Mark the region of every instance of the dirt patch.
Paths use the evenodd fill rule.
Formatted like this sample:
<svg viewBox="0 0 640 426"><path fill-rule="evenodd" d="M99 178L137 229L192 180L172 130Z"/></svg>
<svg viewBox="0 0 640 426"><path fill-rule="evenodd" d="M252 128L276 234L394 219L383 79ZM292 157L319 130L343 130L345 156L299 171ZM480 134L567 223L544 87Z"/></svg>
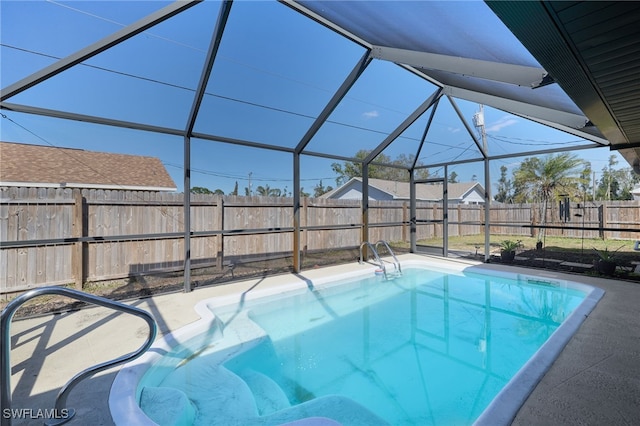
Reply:
<svg viewBox="0 0 640 426"><path fill-rule="evenodd" d="M184 291L184 283L182 271L174 273L132 276L126 279L84 284L83 291L113 300L124 301L148 297L156 295ZM227 263L221 268L205 268L192 270L191 279L192 289L221 285L237 281L270 275L284 274L292 272L292 257L280 256L267 259L256 259ZM541 250L523 250L518 252L516 258L511 265L593 276L600 276L593 268L594 253L590 251L569 251L552 247ZM16 313L16 318L71 311L83 308L87 304L59 296L43 296L25 303ZM359 256L359 249L339 250L307 254L302 257L302 270L355 262ZM613 277L605 277L640 283L640 274L634 273L635 263L640 261L640 257L632 253L622 253L619 258L620 266ZM396 254L408 253L408 248L394 247ZM492 256L490 262L495 263L502 263L500 256ZM478 256L470 254L466 258L478 260ZM4 308L8 302L3 300L0 307Z"/></svg>
<svg viewBox="0 0 640 426"><path fill-rule="evenodd" d="M131 276L125 279L85 283L83 291L112 300L122 301L138 299L157 295L184 291L184 276L181 272ZM222 268L212 267L207 268L193 269L191 275L191 288L195 289L203 287L222 285L237 281L270 275L284 274L292 272L293 260L291 256L276 256L271 258L234 260L226 263ZM31 300L22 305L15 314L15 318L21 318L47 314L64 312L81 309L88 304L65 297L54 295L45 295ZM302 266L303 270L358 261L359 249L346 249L316 253L312 253L302 256ZM0 301L0 307L4 308L10 301ZM399 254L408 251L401 248L395 253Z"/></svg>

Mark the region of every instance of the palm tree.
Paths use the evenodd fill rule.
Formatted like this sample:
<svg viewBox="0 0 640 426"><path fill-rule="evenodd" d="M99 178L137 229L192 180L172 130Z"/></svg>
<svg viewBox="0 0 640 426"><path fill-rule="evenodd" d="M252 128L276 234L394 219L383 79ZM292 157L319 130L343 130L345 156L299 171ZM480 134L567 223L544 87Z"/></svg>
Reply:
<svg viewBox="0 0 640 426"><path fill-rule="evenodd" d="M519 168L514 171L514 187L519 193L517 198L541 202L541 229L537 241L541 241L544 235L544 226L546 219L548 204L551 199L560 194L573 194L578 192L581 181L580 174L584 161L569 152L555 155L549 155L545 157L533 157L525 159L521 164Z"/></svg>
<svg viewBox="0 0 640 426"><path fill-rule="evenodd" d="M256 189L256 193L261 196L272 197L277 197L281 196L281 190L277 188L271 188L268 184L264 186L258 186Z"/></svg>

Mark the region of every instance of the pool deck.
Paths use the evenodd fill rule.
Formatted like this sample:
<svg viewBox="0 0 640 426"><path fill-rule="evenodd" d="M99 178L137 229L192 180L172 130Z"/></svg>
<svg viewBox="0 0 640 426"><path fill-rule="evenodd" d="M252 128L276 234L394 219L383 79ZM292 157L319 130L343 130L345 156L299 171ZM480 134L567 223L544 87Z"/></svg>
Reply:
<svg viewBox="0 0 640 426"><path fill-rule="evenodd" d="M577 281L603 289L605 294L523 405L512 424L517 425L640 425L640 301L640 285L628 282L547 272L543 276ZM38 409L51 409L59 388L74 375L85 368L120 356L138 348L145 341L147 326L142 320L96 306L75 312L14 321L11 327L13 349L11 353L13 401L12 408L33 410L24 417L34 417ZM127 302L151 313L158 323L158 337L200 318L192 307L200 300L216 296L236 296L239 300L248 294L277 286L282 279L276 276L199 289L189 293L176 293ZM79 383L69 395L67 406L78 412L68 425L113 425L107 402L111 384L118 371L116 367L100 373ZM537 275L543 271L489 264L489 268ZM313 279L327 273L322 268L302 272L303 277ZM13 419L13 425L42 424L42 419ZM332 267L335 272L352 269L354 265ZM422 255L402 255L399 260L415 258L425 259Z"/></svg>

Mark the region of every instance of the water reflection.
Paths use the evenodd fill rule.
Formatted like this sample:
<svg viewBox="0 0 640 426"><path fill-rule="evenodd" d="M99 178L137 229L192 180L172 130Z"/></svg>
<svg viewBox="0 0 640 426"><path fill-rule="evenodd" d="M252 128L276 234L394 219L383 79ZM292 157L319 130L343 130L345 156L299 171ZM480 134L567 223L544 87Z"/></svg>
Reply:
<svg viewBox="0 0 640 426"><path fill-rule="evenodd" d="M323 294L321 306L317 302L297 300L291 314L281 310L253 309L251 317L272 336L274 350L281 361L279 374L316 395L340 394L352 398L392 424L470 424L501 389L580 302L584 295L563 288L540 284L530 284L476 275L465 276L430 274L425 278L413 270L400 282L368 282L336 297ZM328 307L337 319L312 325L310 320ZM283 333L281 326L300 328L298 333Z"/></svg>

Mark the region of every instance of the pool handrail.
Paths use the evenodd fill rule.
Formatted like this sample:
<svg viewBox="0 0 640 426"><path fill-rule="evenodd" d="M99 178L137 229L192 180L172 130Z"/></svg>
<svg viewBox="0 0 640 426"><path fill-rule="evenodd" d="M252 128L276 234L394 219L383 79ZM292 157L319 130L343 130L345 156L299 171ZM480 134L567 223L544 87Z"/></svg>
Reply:
<svg viewBox="0 0 640 426"><path fill-rule="evenodd" d="M393 263L395 270L397 274L402 274L400 263L388 243L384 240L378 240L375 245L376 251L379 255L378 246L379 244L383 244L386 248L390 256L394 259L394 263Z"/></svg>
<svg viewBox="0 0 640 426"><path fill-rule="evenodd" d="M81 301L109 308L137 316L146 321L149 327L149 334L145 343L137 350L114 359L88 368L75 375L63 386L56 397L54 413L55 418L47 419L46 425L60 425L72 419L75 414L75 410L66 408L67 396L77 383L85 378L98 372L135 359L141 356L150 348L154 341L157 333L157 325L152 315L141 309L108 299L68 288L49 286L31 290L19 296L10 302L0 314L0 341L2 345L0 352L0 372L4 378L2 385L2 394L0 400L0 410L3 414L0 420L0 426L10 426L12 421L11 416L4 416L5 410L11 409L12 398L11 389L11 370L10 357L11 345L10 326L13 316L18 308L27 301L38 296L50 294L65 296Z"/></svg>
<svg viewBox="0 0 640 426"><path fill-rule="evenodd" d="M360 255L359 262L360 264L364 263L363 254L363 247L366 246L370 249L375 259L382 270L384 274L385 279L389 279L385 265L385 261L381 259L378 251L378 247L381 243L385 246L389 254L394 260L393 264L395 272L394 277L402 274L400 263L395 254L390 247L387 242L383 240L380 240L374 245L367 241L363 242L360 246Z"/></svg>
<svg viewBox="0 0 640 426"><path fill-rule="evenodd" d="M359 263L362 264L364 263L363 254L363 247L366 246L370 249L373 255L375 260L378 262L378 266L382 269L386 280L387 276L386 268L383 261L380 258L374 246L374 245L367 241L365 241L360 245L360 249L359 250L360 254Z"/></svg>

